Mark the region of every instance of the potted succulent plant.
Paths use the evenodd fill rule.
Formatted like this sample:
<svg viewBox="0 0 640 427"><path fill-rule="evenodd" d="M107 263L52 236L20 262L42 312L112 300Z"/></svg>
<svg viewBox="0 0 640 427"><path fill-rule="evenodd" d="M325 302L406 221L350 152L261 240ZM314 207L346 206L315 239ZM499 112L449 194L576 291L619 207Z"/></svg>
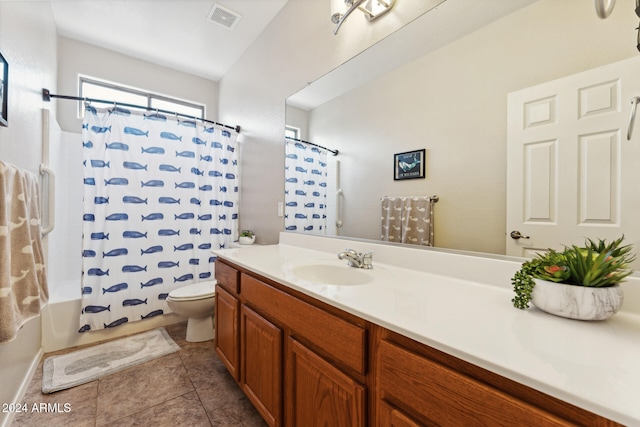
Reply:
<svg viewBox="0 0 640 427"><path fill-rule="evenodd" d="M242 230L239 237L239 243L245 245L249 245L254 243L255 241L255 234L253 231L249 230Z"/></svg>
<svg viewBox="0 0 640 427"><path fill-rule="evenodd" d="M522 268L513 275L512 282L516 295L511 301L516 308L527 309L530 301L539 309L559 316L583 320L603 320L613 315L620 309L623 299L622 287L618 284L633 272L629 265L636 258L631 253L631 245L622 245L624 236L610 243L599 239L597 243L587 238L584 247L570 246L561 251L551 249L522 264Z"/></svg>

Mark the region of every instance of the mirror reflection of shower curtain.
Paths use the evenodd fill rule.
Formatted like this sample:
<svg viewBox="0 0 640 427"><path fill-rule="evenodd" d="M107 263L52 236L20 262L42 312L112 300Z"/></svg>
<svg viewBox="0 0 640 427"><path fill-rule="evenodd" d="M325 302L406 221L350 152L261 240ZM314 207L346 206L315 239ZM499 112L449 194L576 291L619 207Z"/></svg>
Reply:
<svg viewBox="0 0 640 427"><path fill-rule="evenodd" d="M216 260L210 250L221 248L236 238L238 225L237 133L232 130L158 114L136 112L120 108L98 109L88 106L83 124L84 186L82 308L80 331L108 328L170 312L165 300L170 290L193 283L212 279L212 263Z"/></svg>
<svg viewBox="0 0 640 427"><path fill-rule="evenodd" d="M327 156L326 151L294 141L285 141L285 230L290 231L304 232L314 234L326 234L327 174Z"/></svg>

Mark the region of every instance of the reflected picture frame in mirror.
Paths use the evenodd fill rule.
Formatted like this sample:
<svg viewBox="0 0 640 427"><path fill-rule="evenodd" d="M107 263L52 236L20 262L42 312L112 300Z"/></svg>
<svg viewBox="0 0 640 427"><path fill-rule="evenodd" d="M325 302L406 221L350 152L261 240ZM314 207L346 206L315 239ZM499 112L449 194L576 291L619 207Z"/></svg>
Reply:
<svg viewBox="0 0 640 427"><path fill-rule="evenodd" d="M426 161L426 149L419 149L421 150L416 150L399 153L394 154L394 180L419 179L425 179Z"/></svg>

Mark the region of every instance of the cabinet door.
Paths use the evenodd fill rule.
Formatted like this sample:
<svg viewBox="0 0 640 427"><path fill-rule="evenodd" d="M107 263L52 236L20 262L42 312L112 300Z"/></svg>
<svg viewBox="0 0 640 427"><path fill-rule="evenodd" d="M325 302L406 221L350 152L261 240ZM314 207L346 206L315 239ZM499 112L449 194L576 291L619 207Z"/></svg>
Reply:
<svg viewBox="0 0 640 427"><path fill-rule="evenodd" d="M330 426L334 427L345 426L353 427L365 425L365 413L366 409L365 388L291 337L289 343L291 374L290 394L292 398L290 415L287 419L287 424L291 426Z"/></svg>
<svg viewBox="0 0 640 427"><path fill-rule="evenodd" d="M540 427L565 426L570 423L544 410L458 372L395 344L382 340L379 346L379 364L377 370L377 384L383 404L391 403L404 411L423 417L428 425L485 426L511 426L524 423L528 425Z"/></svg>
<svg viewBox="0 0 640 427"><path fill-rule="evenodd" d="M242 389L270 426L280 426L282 422L282 360L283 334L280 329L243 304L241 310L242 361L243 366L241 380Z"/></svg>
<svg viewBox="0 0 640 427"><path fill-rule="evenodd" d="M421 425L397 409L392 407L383 401L380 405L380 419L378 425L382 426L393 427L420 427Z"/></svg>
<svg viewBox="0 0 640 427"><path fill-rule="evenodd" d="M217 285L216 290L215 323L216 352L223 362L234 379L239 382L239 342L240 337L239 320L239 308L240 304L238 299Z"/></svg>

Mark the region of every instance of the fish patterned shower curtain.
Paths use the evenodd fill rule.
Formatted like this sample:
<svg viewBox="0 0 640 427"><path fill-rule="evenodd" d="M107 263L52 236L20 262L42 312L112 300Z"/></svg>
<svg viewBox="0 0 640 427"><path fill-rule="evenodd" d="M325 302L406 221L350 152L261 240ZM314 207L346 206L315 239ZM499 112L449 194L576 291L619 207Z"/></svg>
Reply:
<svg viewBox="0 0 640 427"><path fill-rule="evenodd" d="M157 113L144 113L121 108L99 109L87 106L82 127L83 140L84 190L82 288L82 313L80 319L80 332L113 327L171 312L165 300L169 292L178 287L212 279L213 248L223 248L237 238L238 210L237 133L229 129Z"/></svg>
<svg viewBox="0 0 640 427"><path fill-rule="evenodd" d="M305 232L315 234L326 234L327 152L312 146L308 146L299 142L285 141L285 230L290 231Z"/></svg>

